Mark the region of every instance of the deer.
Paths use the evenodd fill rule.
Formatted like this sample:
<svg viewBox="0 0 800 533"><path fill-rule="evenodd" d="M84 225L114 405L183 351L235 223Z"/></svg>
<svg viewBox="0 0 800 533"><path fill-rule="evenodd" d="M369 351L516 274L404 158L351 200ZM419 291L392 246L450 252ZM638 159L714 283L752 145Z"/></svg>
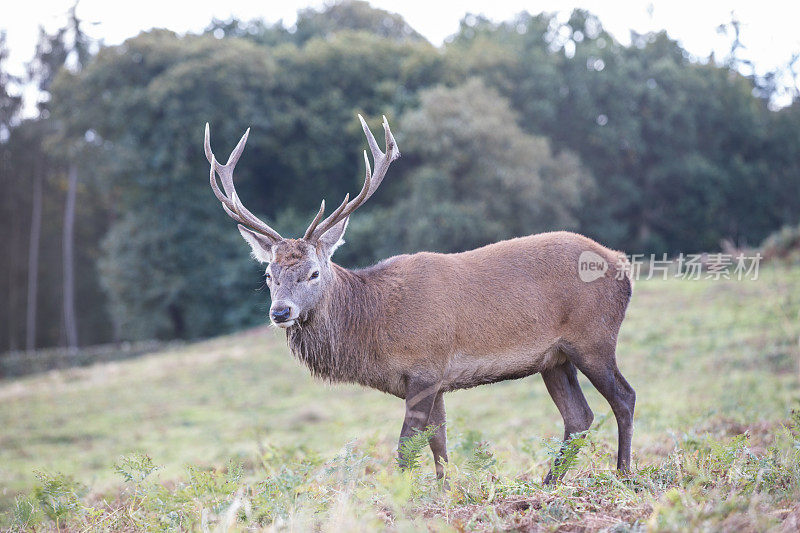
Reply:
<svg viewBox="0 0 800 533"><path fill-rule="evenodd" d="M301 238L285 238L247 209L238 198L232 177L250 132L248 128L223 166L211 151L209 125L205 129L204 150L211 167L209 184L226 213L235 221L255 260L266 265L264 273L271 297L269 321L285 332L289 350L316 377L331 383L353 383L383 391L406 401L398 449L400 467L407 466L400 450L404 441L427 429L437 478L443 478L447 461L445 392L540 374L565 424L561 452L543 481L546 485L563 477L558 468L564 450L574 436L589 430L595 418L578 381L579 370L610 404L618 426L617 469L625 473L630 468L635 392L617 368L616 356L617 337L632 294L632 280L625 255L580 234L564 231L548 232L504 240L469 251L449 254L426 252L394 256L357 271L341 267L330 259L342 243L350 216L376 193L393 161L401 154L384 115L385 154L362 116L358 115L374 164L374 173L365 149L365 178L361 191L353 200L348 193L340 205L325 218L325 200ZM586 253L605 266L588 279L580 279L579 262Z"/></svg>

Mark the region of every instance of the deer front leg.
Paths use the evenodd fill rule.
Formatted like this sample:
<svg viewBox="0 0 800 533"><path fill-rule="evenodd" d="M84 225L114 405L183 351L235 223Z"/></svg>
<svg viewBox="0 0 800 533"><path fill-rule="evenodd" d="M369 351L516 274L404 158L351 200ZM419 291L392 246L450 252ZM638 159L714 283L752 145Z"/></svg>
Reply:
<svg viewBox="0 0 800 533"><path fill-rule="evenodd" d="M414 378L408 378L406 387L405 410L405 417L398 444L398 463L404 469L409 467L401 452L404 441L414 436L418 431L424 431L431 421L435 406L440 395L439 393L440 385L438 381L433 383L429 380ZM434 459L438 461L437 451L441 457L445 443L443 438L438 438L438 429L431 441L431 447L434 453ZM443 402L440 398L441 408L441 416L444 417L444 409ZM440 467L437 461L437 476L439 476ZM444 458L446 461L446 450L443 451ZM444 431L443 419L442 421L442 431Z"/></svg>

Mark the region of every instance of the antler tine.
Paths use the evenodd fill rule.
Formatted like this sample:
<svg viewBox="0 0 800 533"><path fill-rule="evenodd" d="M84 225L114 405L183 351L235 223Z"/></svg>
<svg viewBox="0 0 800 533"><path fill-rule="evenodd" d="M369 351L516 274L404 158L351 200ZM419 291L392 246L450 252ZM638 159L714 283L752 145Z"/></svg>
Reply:
<svg viewBox="0 0 800 533"><path fill-rule="evenodd" d="M249 126L234 149L231 153L225 167L232 167L236 165L244 149L246 143L249 136L250 129Z"/></svg>
<svg viewBox="0 0 800 533"><path fill-rule="evenodd" d="M282 240L282 237L278 233L248 210L241 202L235 191L232 191L232 198L235 209L233 210L247 221L244 223L258 232L277 240Z"/></svg>
<svg viewBox="0 0 800 533"><path fill-rule="evenodd" d="M371 196L380 185L392 161L400 157L400 153L397 148L397 144L390 129L387 119L384 114L382 124L385 133L386 155L379 151L380 156L380 163L378 158L374 156L375 160L375 178L372 183L370 192L367 198Z"/></svg>
<svg viewBox="0 0 800 533"><path fill-rule="evenodd" d="M218 185L215 171L217 166L216 160L212 152L210 159L211 166L210 167L210 182L213 192L219 201L222 202L223 206L233 210L233 202L224 195L220 190Z"/></svg>
<svg viewBox="0 0 800 533"><path fill-rule="evenodd" d="M390 129L387 118L383 114L383 125L385 133L385 142L387 149L387 153L391 153L391 159L392 161L400 157L400 153L395 139Z"/></svg>
<svg viewBox="0 0 800 533"><path fill-rule="evenodd" d="M323 221L317 225L313 222L306 233L306 240L316 240L329 229L346 218L374 194L384 177L392 161L400 156L396 142L390 130L387 119L383 117L387 153L383 153L378 146L377 142L362 116L358 114L359 118L375 163L375 172L372 171L367 153L364 150L365 168L365 180L361 190L357 197L349 202L347 196L341 206Z"/></svg>
<svg viewBox="0 0 800 533"><path fill-rule="evenodd" d="M214 164L215 160L212 153L212 164L210 174L210 181L212 189L215 195L222 203L222 207L227 214L237 222L250 226L250 225L247 221L234 211L235 209L233 202L226 197L222 193L219 188L215 177Z"/></svg>
<svg viewBox="0 0 800 533"><path fill-rule="evenodd" d="M363 153L365 163L366 175L367 176L371 178L371 167L369 159L366 150L364 150Z"/></svg>
<svg viewBox="0 0 800 533"><path fill-rule="evenodd" d="M230 155L228 161L225 165L221 165L215 158L212 164L220 177L226 196L232 200L235 193L235 188L233 182L233 172L236 164L243 151L246 142L249 135L249 128L248 128Z"/></svg>
<svg viewBox="0 0 800 533"><path fill-rule="evenodd" d="M214 159L213 153L211 149L210 142L210 127L208 121L205 126L204 141L204 151L208 161L213 165L213 157Z"/></svg>
<svg viewBox="0 0 800 533"><path fill-rule="evenodd" d="M316 230L320 223L319 221L322 213L320 212L315 218L309 226L306 231L303 238L307 240L311 240ZM349 196L348 192L342 202L326 220L336 218L348 204Z"/></svg>
<svg viewBox="0 0 800 533"><path fill-rule="evenodd" d="M358 117L366 137L367 137L367 141L374 160L378 160L379 156L383 156L384 155L378 146L377 142L371 131L365 121L362 115L358 114Z"/></svg>
<svg viewBox="0 0 800 533"><path fill-rule="evenodd" d="M309 238L311 240L315 240L336 224L351 214L366 198L370 188L372 176L368 166L367 169L364 185L356 198L349 202L349 193L346 195L344 200L336 210L314 229L313 229Z"/></svg>
<svg viewBox="0 0 800 533"><path fill-rule="evenodd" d="M306 231L303 238L308 239L311 235L324 214L325 204L325 200L323 199L319 210L317 214Z"/></svg>
<svg viewBox="0 0 800 533"><path fill-rule="evenodd" d="M226 164L222 165L217 161L211 149L210 140L210 127L206 122L204 141L204 151L211 166L210 173L210 181L213 193L220 200L226 213L238 222L276 241L283 240L280 235L268 225L259 219L242 204L237 195L233 181L233 171L244 149L250 129L248 128L230 155ZM217 175L222 183L224 192L220 190L217 181Z"/></svg>

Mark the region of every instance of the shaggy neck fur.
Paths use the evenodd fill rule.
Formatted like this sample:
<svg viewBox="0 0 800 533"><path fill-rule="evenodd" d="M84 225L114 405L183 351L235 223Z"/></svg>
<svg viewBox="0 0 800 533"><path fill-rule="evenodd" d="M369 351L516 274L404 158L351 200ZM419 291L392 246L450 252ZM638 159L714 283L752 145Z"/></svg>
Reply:
<svg viewBox="0 0 800 533"><path fill-rule="evenodd" d="M287 329L287 341L292 353L306 365L314 376L334 382L354 382L385 390L385 385L377 382L381 373L376 371L376 367L380 367L378 347L374 317L382 316L378 307L382 305L374 288L374 281L366 281L366 277L375 277L377 267L360 271L351 271L332 264L333 274L332 285L326 296L304 320Z"/></svg>

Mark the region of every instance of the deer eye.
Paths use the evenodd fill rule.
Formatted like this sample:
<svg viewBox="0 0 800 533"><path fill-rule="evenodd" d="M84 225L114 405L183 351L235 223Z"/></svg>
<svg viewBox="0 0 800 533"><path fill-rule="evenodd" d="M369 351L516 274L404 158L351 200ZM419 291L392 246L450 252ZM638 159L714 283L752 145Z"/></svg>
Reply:
<svg viewBox="0 0 800 533"><path fill-rule="evenodd" d="M311 273L309 280L313 280L318 278L319 276L319 272L320 271L316 270L315 271Z"/></svg>

